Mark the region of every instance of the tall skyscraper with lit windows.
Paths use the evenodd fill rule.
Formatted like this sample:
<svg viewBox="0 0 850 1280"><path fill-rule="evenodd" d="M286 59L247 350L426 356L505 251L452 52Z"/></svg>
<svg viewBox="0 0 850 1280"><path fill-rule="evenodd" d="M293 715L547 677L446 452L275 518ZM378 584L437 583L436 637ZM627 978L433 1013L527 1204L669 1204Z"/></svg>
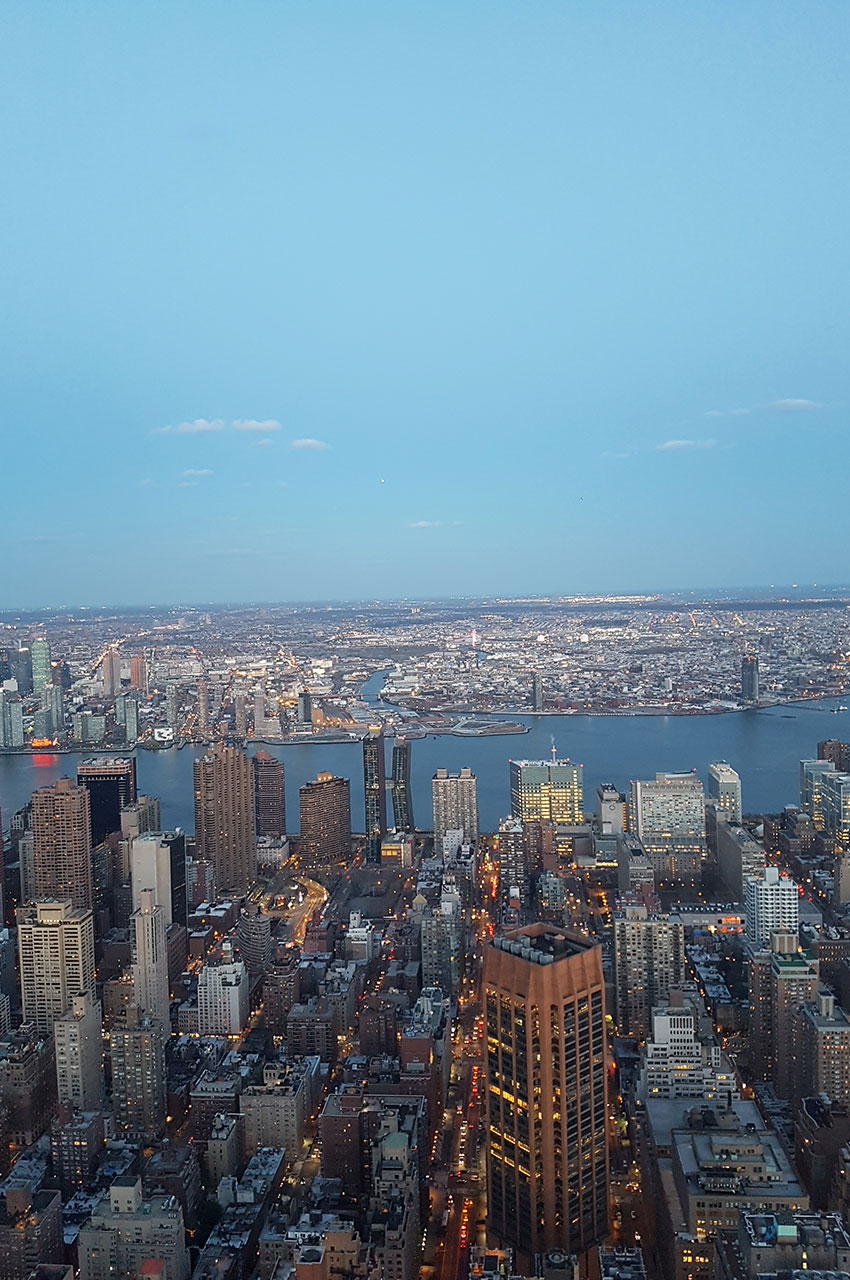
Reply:
<svg viewBox="0 0 850 1280"><path fill-rule="evenodd" d="M386 776L384 738L381 729L370 729L363 743L364 788L365 810L366 862L379 865L381 857L381 844L386 835Z"/></svg>
<svg viewBox="0 0 850 1280"><path fill-rule="evenodd" d="M568 760L554 758L550 761L536 761L522 760L510 762L511 814L524 822L536 819L562 824L577 824L583 821L583 767Z"/></svg>
<svg viewBox="0 0 850 1280"><path fill-rule="evenodd" d="M216 745L204 756L195 761L194 772L196 846L198 858L213 864L216 887L219 892L245 894L255 879L257 864L254 783L251 762L245 754L233 747Z"/></svg>

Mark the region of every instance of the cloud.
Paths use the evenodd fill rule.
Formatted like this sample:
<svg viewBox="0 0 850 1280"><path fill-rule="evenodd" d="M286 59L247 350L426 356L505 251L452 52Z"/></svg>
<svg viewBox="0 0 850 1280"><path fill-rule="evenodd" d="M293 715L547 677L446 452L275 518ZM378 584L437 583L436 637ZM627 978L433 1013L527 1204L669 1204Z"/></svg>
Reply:
<svg viewBox="0 0 850 1280"><path fill-rule="evenodd" d="M787 398L777 400L770 403L768 407L788 412L795 412L817 410L823 409L827 407L825 404L806 399L798 398Z"/></svg>
<svg viewBox="0 0 850 1280"><path fill-rule="evenodd" d="M317 451L330 449L331 446L325 442L314 438L300 438L290 441L290 449L313 450Z"/></svg>
<svg viewBox="0 0 850 1280"><path fill-rule="evenodd" d="M679 439L670 439L656 446L656 451L673 451L689 449L705 450L714 447L717 442L713 439L701 440Z"/></svg>
<svg viewBox="0 0 850 1280"><path fill-rule="evenodd" d="M178 487L198 487L198 481L180 481Z"/></svg>
<svg viewBox="0 0 850 1280"><path fill-rule="evenodd" d="M272 438L266 437L255 442L257 446L261 446L263 447L272 445L274 442Z"/></svg>
<svg viewBox="0 0 850 1280"><path fill-rule="evenodd" d="M211 420L198 419L191 421L185 421L175 425L171 425L153 429L156 434L172 433L183 434L190 434L206 432L216 432L224 429L224 421L219 419Z"/></svg>
<svg viewBox="0 0 850 1280"><path fill-rule="evenodd" d="M443 521L424 520L421 520L411 523L409 527L413 529L422 528L434 528L441 527Z"/></svg>
<svg viewBox="0 0 850 1280"><path fill-rule="evenodd" d="M244 420L234 420L232 424L233 430L244 432L261 432L266 434L270 432L276 432L282 429L279 421L270 419L266 420L242 419Z"/></svg>
<svg viewBox="0 0 850 1280"><path fill-rule="evenodd" d="M205 477L212 476L214 473L210 468L202 468L198 469L190 468L183 471L183 477Z"/></svg>
<svg viewBox="0 0 850 1280"><path fill-rule="evenodd" d="M729 410L723 410L713 409L705 412L704 416L713 418L724 417L746 416L753 412L747 408L737 407Z"/></svg>

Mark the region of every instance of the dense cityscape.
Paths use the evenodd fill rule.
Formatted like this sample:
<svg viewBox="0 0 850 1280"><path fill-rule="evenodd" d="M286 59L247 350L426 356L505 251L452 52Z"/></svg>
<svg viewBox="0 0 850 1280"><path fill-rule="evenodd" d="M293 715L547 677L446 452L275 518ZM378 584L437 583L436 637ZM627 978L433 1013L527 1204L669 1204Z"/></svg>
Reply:
<svg viewBox="0 0 850 1280"><path fill-rule="evenodd" d="M66 752L64 774L2 817L4 926L0 951L0 1280L161 1276L168 1280L328 1280L336 1276L437 1280L494 1275L615 1280L751 1280L766 1274L848 1271L850 1251L850 743L826 738L800 764L800 789L779 813L750 813L736 767L718 759L703 778L684 770L587 791L581 765L559 757L504 760L505 813L496 830L481 829L476 772L438 767L431 782L431 812L414 812L410 760L433 717L481 733L492 721L464 718L554 697L566 633L598 652L604 627L611 668L627 672L650 651L688 674L688 708L709 710L691 691L716 687L721 666L728 709L843 690L845 603L737 607L742 637L718 603L708 626L701 606L655 614L644 600L626 622L617 600L607 627L600 602L573 609L392 607L351 610L179 612L141 622L130 615L9 621L0 652L4 745L11 754ZM360 740L363 811L352 804L351 779L324 771L298 788L299 813L286 813L284 763L266 745L342 734ZM170 751L194 743L194 832L162 829L160 797L139 792L136 768L142 748ZM370 679L385 700L361 693Z"/></svg>

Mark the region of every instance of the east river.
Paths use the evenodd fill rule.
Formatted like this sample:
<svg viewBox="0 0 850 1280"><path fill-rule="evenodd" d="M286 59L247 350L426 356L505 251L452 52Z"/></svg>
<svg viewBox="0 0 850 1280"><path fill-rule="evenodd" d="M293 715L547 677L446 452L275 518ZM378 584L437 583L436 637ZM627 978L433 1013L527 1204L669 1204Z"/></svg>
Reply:
<svg viewBox="0 0 850 1280"><path fill-rule="evenodd" d="M542 716L528 717L529 733L469 738L441 735L412 740L412 783L415 822L426 829L431 823L430 779L437 768L471 767L477 776L481 828L491 831L509 810L508 762L510 758L547 758L554 743L559 754L584 765L585 806L592 809L597 784L610 781L625 791L632 778L650 778L658 770L696 770L704 782L710 762L725 759L741 774L745 812L775 812L799 799L799 760L816 756L816 743L823 738L850 738L850 711L830 712L836 700L793 704L759 711L691 716ZM352 823L355 830L362 826L363 786L360 742L343 743L321 742L263 746L285 762L287 829L298 830L298 787L324 769L351 779ZM193 763L201 750L189 748L137 752L139 791L161 798L163 826L193 830ZM42 756L0 756L0 807L5 827L12 813L26 803L33 789L75 772L76 756L67 754ZM389 770L391 740L387 742L387 762Z"/></svg>

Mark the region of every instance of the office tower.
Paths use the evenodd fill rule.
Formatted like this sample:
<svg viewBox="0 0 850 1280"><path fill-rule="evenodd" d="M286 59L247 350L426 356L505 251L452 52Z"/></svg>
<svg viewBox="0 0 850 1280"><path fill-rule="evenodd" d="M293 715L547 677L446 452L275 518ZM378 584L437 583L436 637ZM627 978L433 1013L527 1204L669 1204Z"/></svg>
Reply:
<svg viewBox="0 0 850 1280"><path fill-rule="evenodd" d="M747 655L742 658L741 671L741 682L742 702L749 705L754 705L758 703L760 694L759 687L759 657L754 655Z"/></svg>
<svg viewBox="0 0 850 1280"><path fill-rule="evenodd" d="M613 784L602 784L597 787L595 815L600 834L607 835L619 835L625 831L626 806L625 798Z"/></svg>
<svg viewBox="0 0 850 1280"><path fill-rule="evenodd" d="M31 641L30 651L32 670L32 686L34 691L38 691L47 685L52 684L52 673L51 654L49 642L44 637L37 637Z"/></svg>
<svg viewBox="0 0 850 1280"><path fill-rule="evenodd" d="M524 831L522 822L518 818L508 817L500 821L495 841L495 862L498 873L499 888L504 895L515 888L523 897L527 873L524 851Z"/></svg>
<svg viewBox="0 0 850 1280"><path fill-rule="evenodd" d="M141 1178L131 1175L116 1178L79 1231L77 1241L80 1280L128 1280L132 1277L147 1280L189 1280L190 1270L183 1211L178 1200L172 1194L143 1197Z"/></svg>
<svg viewBox="0 0 850 1280"><path fill-rule="evenodd" d="M237 939L239 954L250 974L263 973L272 962L273 946L271 931L272 920L259 904L252 904L242 908L237 926Z"/></svg>
<svg viewBox="0 0 850 1280"><path fill-rule="evenodd" d="M138 701L133 695L126 695L123 699L124 704L123 711L124 718L125 740L131 746L137 742L139 735Z"/></svg>
<svg viewBox="0 0 850 1280"><path fill-rule="evenodd" d="M252 760L256 817L256 832L258 836L282 837L286 834L285 815L285 786L283 762L273 757L265 751L257 751Z"/></svg>
<svg viewBox="0 0 850 1280"><path fill-rule="evenodd" d="M197 681L196 691L197 693L197 723L199 731L204 734L208 731L209 725L209 694L206 680L202 678Z"/></svg>
<svg viewBox="0 0 850 1280"><path fill-rule="evenodd" d="M74 994L69 1009L54 1021L54 1029L58 1102L82 1111L98 1111L103 1103L102 1038L101 1003L89 993Z"/></svg>
<svg viewBox="0 0 850 1280"><path fill-rule="evenodd" d="M801 1025L797 1016L800 1007L816 999L820 982L817 962L811 954L797 951L797 935L789 930L776 929L771 936L770 981L770 1057L773 1063L772 1078L775 1091L780 1098L789 1099L802 1096L800 1090L801 1051L800 1036Z"/></svg>
<svg viewBox="0 0 850 1280"><path fill-rule="evenodd" d="M384 736L380 729L371 728L363 741L364 791L365 809L365 861L377 865L380 861L381 842L386 835L386 789Z"/></svg>
<svg viewBox="0 0 850 1280"><path fill-rule="evenodd" d="M234 707L234 731L237 737L245 739L248 733L248 728L247 705L245 693L241 691L234 693L233 703Z"/></svg>
<svg viewBox="0 0 850 1280"><path fill-rule="evenodd" d="M824 777L836 771L832 760L824 759L816 760L801 760L800 765L800 808L811 817L817 829L823 829L824 823L822 808L822 789Z"/></svg>
<svg viewBox="0 0 850 1280"><path fill-rule="evenodd" d="M297 711L297 723L298 727L307 727L312 726L312 702L310 693L305 690L298 694Z"/></svg>
<svg viewBox="0 0 850 1280"><path fill-rule="evenodd" d="M487 1163L490 1230L528 1255L557 1249L581 1255L608 1235L608 1199L607 1090L605 1051L605 988L600 947L549 924L538 923L493 940L485 949L484 980L487 1041Z"/></svg>
<svg viewBox="0 0 850 1280"><path fill-rule="evenodd" d="M421 932L422 984L426 987L438 987L445 992L455 992L458 988L462 970L462 953L463 925L461 901L458 893L450 888L444 888L438 906L434 908L426 907L422 915Z"/></svg>
<svg viewBox="0 0 850 1280"><path fill-rule="evenodd" d="M405 737L395 739L392 755L392 800L394 828L399 833L413 831L414 827L411 785L411 743Z"/></svg>
<svg viewBox="0 0 850 1280"><path fill-rule="evenodd" d="M583 822L583 766L572 764L569 759L559 760L554 758L550 761L533 761L523 760L510 762L511 813L523 822L538 819L559 824L574 824Z"/></svg>
<svg viewBox="0 0 850 1280"><path fill-rule="evenodd" d="M123 1018L116 1019L110 1030L110 1051L113 1113L117 1129L123 1134L148 1142L165 1131L166 1115L165 1030L162 1023L139 1010L135 1004L126 1007Z"/></svg>
<svg viewBox="0 0 850 1280"><path fill-rule="evenodd" d="M309 781L300 788L300 844L301 858L306 870L328 867L337 862L349 863L351 852L350 789L348 780L336 777L327 772L320 772L315 781Z"/></svg>
<svg viewBox="0 0 850 1280"><path fill-rule="evenodd" d="M121 808L136 801L136 763L134 757L91 757L79 763L77 770L78 784L89 791L91 803L91 836L93 845L99 844L108 834L121 830Z"/></svg>
<svg viewBox="0 0 850 1280"><path fill-rule="evenodd" d="M641 841L650 859L657 879L696 880L699 876L706 849L705 799L702 784L694 773L681 774L658 772L653 781L632 781L629 813L631 829Z"/></svg>
<svg viewBox="0 0 850 1280"><path fill-rule="evenodd" d="M717 867L733 901L744 902L746 882L752 878L761 879L765 869L765 849L743 828L721 819L716 822L715 838Z"/></svg>
<svg viewBox="0 0 850 1280"><path fill-rule="evenodd" d="M89 791L83 786L76 786L70 778L60 778L53 786L36 789L32 797L33 869L33 890L37 899L69 898L74 907L85 909L92 905L92 885L90 805Z"/></svg>
<svg viewBox="0 0 850 1280"><path fill-rule="evenodd" d="M835 849L840 850L850 849L850 774L832 771L824 774L820 780L820 804L823 829L832 835Z"/></svg>
<svg viewBox="0 0 850 1280"><path fill-rule="evenodd" d="M458 774L450 774L446 769L438 769L432 778L432 799L435 848L441 850L443 838L448 830L462 830L464 843L475 843L479 836L478 816L477 781L475 775L469 767L463 767Z"/></svg>
<svg viewBox="0 0 850 1280"><path fill-rule="evenodd" d="M234 954L232 943L226 939L222 945L220 959L210 959L202 965L198 980L198 1027L200 1035L238 1035L243 1031L247 1022L249 1009L249 978L245 962Z"/></svg>
<svg viewBox="0 0 850 1280"><path fill-rule="evenodd" d="M23 713L23 702L19 695L0 690L0 746L11 748L24 746Z"/></svg>
<svg viewBox="0 0 850 1280"><path fill-rule="evenodd" d="M179 684L173 681L168 681L165 690L165 715L167 726L176 732L180 722L180 704L181 696Z"/></svg>
<svg viewBox="0 0 850 1280"><path fill-rule="evenodd" d="M670 992L679 989L685 980L685 952L684 925L677 915L649 913L643 904L616 909L613 916L617 1024L620 1034L645 1038L650 1030L653 1007L670 1003Z"/></svg>
<svg viewBox="0 0 850 1280"><path fill-rule="evenodd" d="M132 838L130 850L130 867L133 908L140 907L142 891L150 888L154 893L154 901L163 908L163 915L166 927L174 923L187 925L187 895L185 837L181 831L167 833L148 832Z"/></svg>
<svg viewBox="0 0 850 1280"><path fill-rule="evenodd" d="M19 960L24 1021L35 1025L41 1033L50 1033L56 1018L61 1017L71 1005L74 997L84 992L94 996L95 986L94 932L92 910L75 908L70 901L49 900L17 908Z"/></svg>
<svg viewBox="0 0 850 1280"><path fill-rule="evenodd" d="M25 696L33 691L32 662L30 647L23 645L18 648L14 656L12 676L16 680L19 692Z"/></svg>
<svg viewBox="0 0 850 1280"><path fill-rule="evenodd" d="M778 868L771 866L765 869L762 877L751 876L744 884L746 935L752 946L763 947L769 945L771 934L774 930L785 929L796 935L799 927L799 896L797 886L793 880L779 872Z"/></svg>
<svg viewBox="0 0 850 1280"><path fill-rule="evenodd" d="M742 804L741 781L737 772L725 762L710 763L708 774L708 799L716 801L719 811L718 816L735 825L740 824L742 820Z"/></svg>
<svg viewBox="0 0 850 1280"><path fill-rule="evenodd" d="M114 649L108 648L101 659L101 675L105 696L114 697L121 689L121 663L119 653Z"/></svg>
<svg viewBox="0 0 850 1280"><path fill-rule="evenodd" d="M543 711L543 683L541 674L538 670L533 673L532 690L532 706L534 711L539 713Z"/></svg>
<svg viewBox="0 0 850 1280"><path fill-rule="evenodd" d="M157 904L153 890L146 888L141 891L139 906L130 917L130 938L134 1004L168 1029L170 1022L170 1005L165 915L162 906Z"/></svg>
<svg viewBox="0 0 850 1280"><path fill-rule="evenodd" d="M217 745L194 764L195 814L195 832L198 858L212 863L218 893L246 894L256 876L256 839L253 778L250 759L236 748Z"/></svg>
<svg viewBox="0 0 850 1280"><path fill-rule="evenodd" d="M144 653L139 653L131 656L130 661L130 683L133 688L147 694L148 686L148 682L146 661Z"/></svg>

